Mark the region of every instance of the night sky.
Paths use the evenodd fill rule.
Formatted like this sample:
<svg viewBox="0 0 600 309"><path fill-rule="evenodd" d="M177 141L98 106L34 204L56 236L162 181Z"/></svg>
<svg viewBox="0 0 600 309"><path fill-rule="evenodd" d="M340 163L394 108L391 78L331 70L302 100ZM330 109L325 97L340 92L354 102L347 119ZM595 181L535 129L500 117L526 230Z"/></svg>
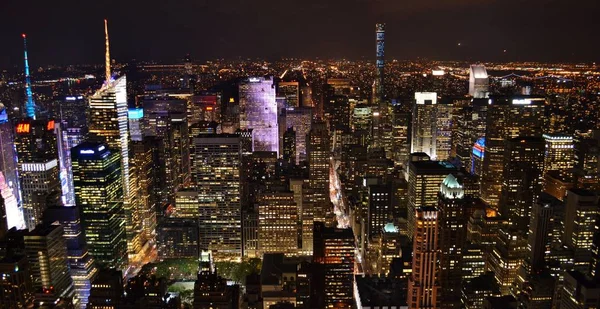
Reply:
<svg viewBox="0 0 600 309"><path fill-rule="evenodd" d="M98 0L0 0L0 68L22 64L22 32L28 33L31 65L97 63L103 63L103 19L108 17L112 56L120 62L132 59L177 62L188 52L196 60L202 61L216 58L257 57L272 59L283 57L375 59L375 22L386 22L386 59L415 59L419 57L440 60L496 61L507 60L562 61L600 61L600 3L596 0L312 0Z"/></svg>

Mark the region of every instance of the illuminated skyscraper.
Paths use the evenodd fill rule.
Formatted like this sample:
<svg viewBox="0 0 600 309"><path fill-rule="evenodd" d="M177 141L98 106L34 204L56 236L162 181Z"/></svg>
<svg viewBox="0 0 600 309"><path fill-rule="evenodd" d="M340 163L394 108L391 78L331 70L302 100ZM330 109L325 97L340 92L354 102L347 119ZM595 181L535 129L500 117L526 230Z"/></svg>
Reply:
<svg viewBox="0 0 600 309"><path fill-rule="evenodd" d="M200 249L212 251L215 260L239 260L242 255L241 214L240 164L241 157L240 136L232 134L204 134L194 138L195 159L193 169L193 176L199 196Z"/></svg>
<svg viewBox="0 0 600 309"><path fill-rule="evenodd" d="M499 202L502 184L504 165L505 142L510 139L519 136L529 136L540 137L542 133L543 127L545 99L541 97L517 96L510 97L494 97L490 98L487 114L487 119L485 147L485 154L481 179L481 198L493 208L499 207Z"/></svg>
<svg viewBox="0 0 600 309"><path fill-rule="evenodd" d="M377 74L376 79L374 85L374 96L373 101L376 102L383 101L384 93L384 75L385 63L384 59L385 39L385 24L381 23L376 24L376 64Z"/></svg>
<svg viewBox="0 0 600 309"><path fill-rule="evenodd" d="M469 91L469 95L475 98L486 98L488 95L489 80L487 72L484 65L471 65L470 68Z"/></svg>
<svg viewBox="0 0 600 309"><path fill-rule="evenodd" d="M319 293L324 293L325 308L344 308L348 309L352 308L353 304L354 269L355 261L355 240L354 235L351 229L327 228L323 222L315 222L314 227L314 248L313 261L323 265L323 271L317 274L324 277L324 291Z"/></svg>
<svg viewBox="0 0 600 309"><path fill-rule="evenodd" d="M462 276L462 268L463 246L466 240L466 203L465 194L463 186L452 173L445 178L440 187L440 191L438 197L438 204L439 244L441 252L440 259L440 274L441 298L444 303L446 308L460 308L460 287Z"/></svg>
<svg viewBox="0 0 600 309"><path fill-rule="evenodd" d="M532 205L536 203L542 190L544 162L544 151L545 143L540 137L517 137L506 141L505 148L502 188L500 199L500 214L508 218L512 225L522 231L527 231L530 222L531 210Z"/></svg>
<svg viewBox="0 0 600 309"><path fill-rule="evenodd" d="M328 208L330 204L330 198L329 194L330 184L330 155L329 134L325 122L317 121L312 123L312 127L308 135L308 142L307 149L309 168L309 183L312 190L312 198L309 200L314 203L314 220L324 222L327 212L333 210Z"/></svg>
<svg viewBox="0 0 600 309"><path fill-rule="evenodd" d="M22 185L22 192L25 223L29 230L33 230L37 224L39 224L44 211L47 207L46 202L47 197L61 190L59 176L57 145L56 137L54 132L55 128L55 124L54 120L23 120L16 123L16 128L15 145L19 159L18 164L19 178Z"/></svg>
<svg viewBox="0 0 600 309"><path fill-rule="evenodd" d="M413 236L416 227L415 214L418 207L422 207L429 206L433 207L438 205L438 194L440 186L449 174L456 171L456 168L450 163L443 161L413 161L409 163L408 188L408 233L409 237Z"/></svg>
<svg viewBox="0 0 600 309"><path fill-rule="evenodd" d="M27 44L26 34L22 34L24 45L24 53L25 75L25 82L26 96L27 100L25 106L27 119L28 118L35 120L36 118L35 108L35 104L33 100L31 81L30 74L28 57Z"/></svg>
<svg viewBox="0 0 600 309"><path fill-rule="evenodd" d="M396 166L400 164L405 165L407 164L411 148L410 140L411 136L410 134L411 126L411 114L401 109L401 106L395 106L392 115L392 128L391 132L392 136L392 158L395 162Z"/></svg>
<svg viewBox="0 0 600 309"><path fill-rule="evenodd" d="M253 129L253 151L268 151L279 152L279 143L277 117L276 89L272 77L250 77L239 84L240 110L240 130Z"/></svg>
<svg viewBox="0 0 600 309"><path fill-rule="evenodd" d="M142 141L143 137L144 130L143 121L144 112L143 108L128 108L128 120L130 137L132 141Z"/></svg>
<svg viewBox="0 0 600 309"><path fill-rule="evenodd" d="M64 237L64 230L62 226L58 225L40 225L30 232L25 234L23 238L25 251L29 262L29 267L33 280L33 287L36 294L35 299L36 305L40 306L46 303L55 303L62 297L68 298L74 296L74 288L69 268L66 241Z"/></svg>
<svg viewBox="0 0 600 309"><path fill-rule="evenodd" d="M162 202L173 203L175 192L181 188L190 185L190 145L188 124L186 116L186 100L176 100L160 97L148 97L144 99L144 136L151 136L159 138L161 142L159 149L159 162L158 177L161 177L161 185L160 189L162 198Z"/></svg>
<svg viewBox="0 0 600 309"><path fill-rule="evenodd" d="M296 164L296 133L293 128L289 127L283 135L283 155L282 153L283 160L289 164Z"/></svg>
<svg viewBox="0 0 600 309"><path fill-rule="evenodd" d="M435 159L437 155L437 117L437 94L433 92L417 92L415 95L415 104L413 110L412 135L412 142L411 153L418 152L426 153L430 158Z"/></svg>
<svg viewBox="0 0 600 309"><path fill-rule="evenodd" d="M499 286L502 295L509 295L511 286L516 279L519 270L522 264L525 260L527 256L527 241L525 233L516 229L507 228L503 228L498 231L498 236L492 252L487 255L486 266L486 271L492 271Z"/></svg>
<svg viewBox="0 0 600 309"><path fill-rule="evenodd" d="M96 277L98 273L95 263L94 257L89 253L87 244L85 243L85 239L80 217L79 207L64 207L57 205L48 207L44 215L44 224L58 224L62 225L64 232L63 236L66 241L67 251L71 277L73 281L76 296L80 304L80 308L85 308L90 293L91 283Z"/></svg>
<svg viewBox="0 0 600 309"><path fill-rule="evenodd" d="M578 189L572 189L567 192L565 203L565 214L563 242L575 250L575 269L587 273L589 265L592 260L592 248L595 225L600 209L600 200L597 194L588 190Z"/></svg>
<svg viewBox="0 0 600 309"><path fill-rule="evenodd" d="M296 146L295 144L296 152L295 163L298 164L303 161L307 160L307 135L311 129L312 115L312 108L304 107L299 107L301 108L287 109L285 111L285 124L286 128L293 128L296 132Z"/></svg>
<svg viewBox="0 0 600 309"><path fill-rule="evenodd" d="M127 261L127 242L125 225L121 163L119 152L110 150L106 144L93 142L85 142L72 149L72 159L76 201L80 208L82 225L90 252L95 258L99 266L111 268L126 269Z"/></svg>
<svg viewBox="0 0 600 309"><path fill-rule="evenodd" d="M138 214L141 225L141 245L154 240L157 221L157 203L155 185L155 173L157 168L153 158L153 145L151 140L145 140L140 142L133 142L131 148L131 160L137 171L136 179L137 183Z"/></svg>
<svg viewBox="0 0 600 309"><path fill-rule="evenodd" d="M10 193L14 196L18 206L21 207L21 195L17 170L17 156L14 145L14 130L13 123L9 121L7 109L1 102L0 104L0 172L2 172L4 176L4 182L8 188L13 192ZM7 193L1 192L4 194L9 194Z"/></svg>
<svg viewBox="0 0 600 309"><path fill-rule="evenodd" d="M441 307L440 286L440 257L441 251L439 243L439 212L436 207L420 207L415 210L413 253L413 268L408 284L408 296L407 301L409 308L417 309L424 308L436 309Z"/></svg>
<svg viewBox="0 0 600 309"><path fill-rule="evenodd" d="M284 253L288 255L294 255L298 254L298 243L301 225L299 224L298 207L294 199L294 192L265 192L259 195L258 200L258 250L260 255L268 253Z"/></svg>
<svg viewBox="0 0 600 309"><path fill-rule="evenodd" d="M563 134L553 133L555 134L543 134L543 138L545 141L544 172L553 171L559 171L562 176L570 178L572 172L571 170L574 166L574 140L572 136Z"/></svg>

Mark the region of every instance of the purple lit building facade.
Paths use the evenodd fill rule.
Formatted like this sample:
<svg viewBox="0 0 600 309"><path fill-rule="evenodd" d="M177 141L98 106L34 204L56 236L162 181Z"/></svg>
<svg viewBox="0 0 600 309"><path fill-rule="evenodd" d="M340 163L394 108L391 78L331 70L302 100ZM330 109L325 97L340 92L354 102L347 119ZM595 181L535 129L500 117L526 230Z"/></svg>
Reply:
<svg viewBox="0 0 600 309"><path fill-rule="evenodd" d="M276 88L272 77L250 77L240 83L239 87L240 107L240 129L244 130L249 129L253 129L253 151L264 151L279 152L278 124L276 94Z"/></svg>

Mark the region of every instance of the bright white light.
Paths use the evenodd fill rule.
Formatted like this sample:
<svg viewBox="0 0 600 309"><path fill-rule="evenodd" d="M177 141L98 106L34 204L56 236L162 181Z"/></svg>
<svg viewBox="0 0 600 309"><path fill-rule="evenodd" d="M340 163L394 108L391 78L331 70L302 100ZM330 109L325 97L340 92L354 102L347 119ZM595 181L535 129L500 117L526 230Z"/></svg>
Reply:
<svg viewBox="0 0 600 309"><path fill-rule="evenodd" d="M513 99L512 102L512 104L517 105L530 105L532 101L529 99Z"/></svg>

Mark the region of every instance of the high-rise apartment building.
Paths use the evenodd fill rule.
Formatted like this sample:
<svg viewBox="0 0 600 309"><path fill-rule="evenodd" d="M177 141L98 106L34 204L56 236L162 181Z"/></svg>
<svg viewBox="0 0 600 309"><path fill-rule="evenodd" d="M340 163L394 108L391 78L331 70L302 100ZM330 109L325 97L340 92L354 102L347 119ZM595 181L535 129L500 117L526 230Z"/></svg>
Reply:
<svg viewBox="0 0 600 309"><path fill-rule="evenodd" d="M409 278L407 299L408 307L417 309L422 308L441 308L440 281L440 257L441 251L439 241L439 210L435 207L426 206L415 209L415 222L413 248L412 274Z"/></svg>
<svg viewBox="0 0 600 309"><path fill-rule="evenodd" d="M253 129L253 151L270 151L279 152L279 143L277 117L276 89L272 77L250 77L239 84L240 110L240 130Z"/></svg>
<svg viewBox="0 0 600 309"><path fill-rule="evenodd" d="M232 134L207 134L194 137L195 157L193 171L193 179L196 184L199 202L200 246L201 250L211 250L215 260L226 259L239 260L242 254L241 217L241 189L240 179L241 159L240 136Z"/></svg>
<svg viewBox="0 0 600 309"><path fill-rule="evenodd" d="M73 148L71 152L74 179L76 202L80 209L82 225L90 252L94 257L99 266L120 269L126 269L127 261L127 243L124 212L124 195L123 191L120 153L109 149L106 144L94 142L85 142Z"/></svg>
<svg viewBox="0 0 600 309"><path fill-rule="evenodd" d="M540 137L542 133L543 127L545 100L543 97L522 96L512 96L510 97L494 97L490 98L487 113L487 122L485 140L485 156L483 162L483 166L481 180L481 198L493 208L499 208L500 194L502 190L502 185L504 165L505 143L510 139L519 136L527 136Z"/></svg>

